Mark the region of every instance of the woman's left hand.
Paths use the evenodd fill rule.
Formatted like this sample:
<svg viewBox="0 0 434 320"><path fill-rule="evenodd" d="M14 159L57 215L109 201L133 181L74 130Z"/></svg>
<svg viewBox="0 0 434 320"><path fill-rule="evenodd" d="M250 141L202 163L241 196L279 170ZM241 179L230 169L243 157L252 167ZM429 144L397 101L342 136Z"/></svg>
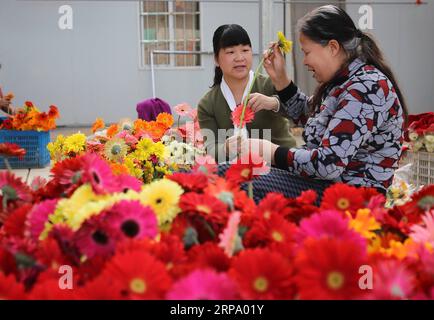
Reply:
<svg viewBox="0 0 434 320"><path fill-rule="evenodd" d="M242 149L242 152L247 152L259 155L260 156L268 163L270 163L274 166L274 155L276 151L276 150L279 146L267 140L263 139L248 139L241 142L244 144L241 149Z"/></svg>
<svg viewBox="0 0 434 320"><path fill-rule="evenodd" d="M279 106L279 101L280 100L275 97L271 97L258 93L252 93L249 98L249 102L248 103L252 109L255 113L261 110L268 110L277 111Z"/></svg>

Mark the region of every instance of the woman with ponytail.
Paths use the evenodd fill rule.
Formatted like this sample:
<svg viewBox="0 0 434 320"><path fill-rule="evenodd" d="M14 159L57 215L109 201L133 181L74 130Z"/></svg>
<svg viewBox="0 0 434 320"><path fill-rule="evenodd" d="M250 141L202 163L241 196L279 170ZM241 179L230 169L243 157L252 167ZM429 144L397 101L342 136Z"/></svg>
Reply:
<svg viewBox="0 0 434 320"><path fill-rule="evenodd" d="M213 40L215 67L214 83L198 104L198 120L202 130L208 129L206 146L208 153L212 154L218 161L224 161L233 156L227 152L232 149L236 155L238 139L240 135L234 135L226 139L227 133L234 129L230 114L244 99L253 80L253 74L251 70L253 57L250 38L247 33L240 25L232 24L219 26L214 33ZM249 104L257 109L258 114L252 122L247 124L244 135L250 134L252 129L257 129L261 138L264 129L271 130L271 139L273 143L288 147L295 147L295 141L289 131L289 122L286 118L274 111L279 108L280 101L270 79L260 74L254 83L249 100ZM219 129L224 129L225 135L219 136ZM211 133L215 139L209 139Z"/></svg>
<svg viewBox="0 0 434 320"><path fill-rule="evenodd" d="M298 24L300 45L304 55L304 63L317 81L318 86L313 96L309 97L302 92L288 76L285 67L284 59L278 50L274 50L274 54L265 56L266 60L264 65L278 93L281 103L280 114L304 125L303 137L306 144L300 148L289 148L277 145L264 140L251 140L244 143L245 147L261 153L277 167L289 171L290 175L276 169L260 179L258 188L263 195L272 191L280 191L289 196L296 196L302 189L295 186L302 177L303 181L309 181L309 187L320 191L327 183L342 182L357 186L373 187L384 194L391 183L400 158L407 111L403 95L393 74L375 40L368 34L358 29L345 11L333 5L328 5L317 8L302 18Z"/></svg>

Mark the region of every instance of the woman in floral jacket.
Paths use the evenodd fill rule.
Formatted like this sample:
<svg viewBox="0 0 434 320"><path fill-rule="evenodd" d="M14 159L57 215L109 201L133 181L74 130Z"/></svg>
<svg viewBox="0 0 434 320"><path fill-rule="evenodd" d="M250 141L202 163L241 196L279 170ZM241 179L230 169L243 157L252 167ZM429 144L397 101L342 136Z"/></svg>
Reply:
<svg viewBox="0 0 434 320"><path fill-rule="evenodd" d="M305 56L304 63L313 74L319 85L313 97L307 96L288 78L282 53L276 49L273 54L267 56L264 65L281 99L280 113L304 125L304 134L305 146L298 148L281 147L265 140L250 140L247 146L260 153L277 167L288 171L294 176L318 179L333 182L342 182L358 186L373 187L384 193L391 183L400 158L405 120L407 113L403 97L392 72L385 62L383 56L374 39L369 35L359 30L345 11L335 6L329 5L315 9L299 21L300 43ZM290 174L283 177L274 170L266 177L261 177L260 182L264 194L271 191L287 192L294 184Z"/></svg>

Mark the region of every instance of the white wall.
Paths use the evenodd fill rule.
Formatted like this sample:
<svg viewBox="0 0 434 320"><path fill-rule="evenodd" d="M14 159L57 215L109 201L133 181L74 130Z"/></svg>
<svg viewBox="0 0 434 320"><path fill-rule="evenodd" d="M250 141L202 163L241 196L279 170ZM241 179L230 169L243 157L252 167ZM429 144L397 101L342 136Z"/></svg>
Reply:
<svg viewBox="0 0 434 320"><path fill-rule="evenodd" d="M131 1L28 1L0 0L0 7L0 84L5 92L12 91L16 94L15 104L19 105L30 99L44 110L51 104L59 105L61 112L60 124L76 125L92 123L96 117L102 117L108 122L113 122L122 117L136 117L135 106L137 102L152 96L151 75L149 69L139 70L138 2ZM380 8L374 10L374 30L402 85L412 113L433 110L434 94L434 4L429 0L430 5L417 8ZM192 69L167 69L155 71L157 96L166 100L172 105L185 101L195 106L200 98L208 89L213 77L213 56L203 56L203 67ZM212 35L217 26L226 23L242 24L251 35L254 53L259 51L259 16L258 5L253 3L216 3L201 3L202 51L212 51ZM74 29L62 31L58 27L58 8L65 3L71 5L74 11ZM277 16L274 21L275 31L283 30L282 4L275 4L273 12ZM354 18L358 6L348 6L349 11Z"/></svg>

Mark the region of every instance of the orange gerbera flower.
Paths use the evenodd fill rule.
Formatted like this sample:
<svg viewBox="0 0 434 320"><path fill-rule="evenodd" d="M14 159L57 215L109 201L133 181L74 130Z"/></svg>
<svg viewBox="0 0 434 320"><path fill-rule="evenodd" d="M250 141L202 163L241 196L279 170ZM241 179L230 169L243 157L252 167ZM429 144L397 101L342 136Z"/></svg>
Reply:
<svg viewBox="0 0 434 320"><path fill-rule="evenodd" d="M145 130L146 126L146 121L145 121L141 119L138 119L134 121L134 131L135 133L141 130Z"/></svg>
<svg viewBox="0 0 434 320"><path fill-rule="evenodd" d="M119 126L116 124L114 124L110 126L107 130L107 136L110 138L114 137L114 135L118 133L119 129Z"/></svg>
<svg viewBox="0 0 434 320"><path fill-rule="evenodd" d="M164 135L168 128L164 125L160 123L155 121L150 121L152 122L148 122L148 127L146 131L149 133L154 140L159 140Z"/></svg>
<svg viewBox="0 0 434 320"><path fill-rule="evenodd" d="M128 174L129 174L129 170L128 169L125 165L118 163L110 163L110 168L111 166L112 171L115 175Z"/></svg>
<svg viewBox="0 0 434 320"><path fill-rule="evenodd" d="M173 125L174 121L173 117L171 114L163 112L163 113L158 114L157 118L156 119L157 123L160 123L166 126L166 128L170 128Z"/></svg>
<svg viewBox="0 0 434 320"><path fill-rule="evenodd" d="M97 118L93 124L92 127L92 132L94 133L98 130L104 128L105 126L104 122L102 118Z"/></svg>

